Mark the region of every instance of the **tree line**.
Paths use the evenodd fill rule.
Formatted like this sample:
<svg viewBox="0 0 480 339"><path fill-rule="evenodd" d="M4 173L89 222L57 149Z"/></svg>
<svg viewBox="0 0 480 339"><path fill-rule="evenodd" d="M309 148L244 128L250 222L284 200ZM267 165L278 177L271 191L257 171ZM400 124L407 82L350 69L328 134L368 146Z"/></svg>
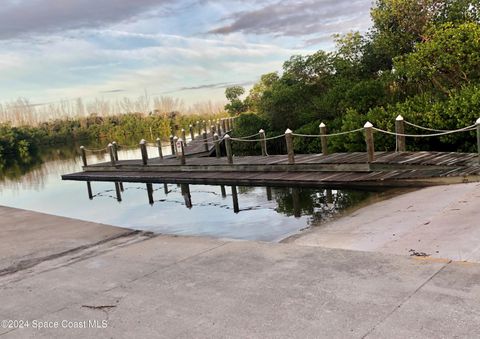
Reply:
<svg viewBox="0 0 480 339"><path fill-rule="evenodd" d="M395 117L400 114L407 120L415 124L443 130L452 130L472 125L480 116L480 0L376 0L371 10L372 27L364 34L353 32L335 36L336 48L331 53L321 50L309 55L296 55L284 62L282 72L265 73L245 96L245 90L238 86L227 88L225 94L229 102L224 108L232 115L239 115L236 132L240 135L254 134L261 128L266 129L268 136L282 133L288 128L302 134L319 134L319 122L324 122L331 132L347 131L359 128L368 120L381 129L394 130ZM474 132L432 138L408 139L408 150L476 151L476 141ZM330 148L334 151L359 151L365 149L362 133L329 138ZM296 138L295 147L297 152L316 152L320 149L319 140ZM375 135L376 149L381 150L395 150L394 136ZM408 126L410 135L425 132Z"/></svg>

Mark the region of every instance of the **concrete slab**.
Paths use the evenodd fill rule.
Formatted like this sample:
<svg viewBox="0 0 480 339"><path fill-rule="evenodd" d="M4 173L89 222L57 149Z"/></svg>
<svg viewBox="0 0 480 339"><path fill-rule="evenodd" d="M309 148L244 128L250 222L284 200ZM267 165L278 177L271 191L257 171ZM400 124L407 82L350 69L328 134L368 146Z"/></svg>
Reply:
<svg viewBox="0 0 480 339"><path fill-rule="evenodd" d="M418 252L424 252L432 257L443 258L460 261L480 262L480 184L475 183L430 187L379 202L361 209L352 214L327 224L312 228L292 241L297 245L316 246L409 255L411 250Z"/></svg>
<svg viewBox="0 0 480 339"><path fill-rule="evenodd" d="M0 206L0 239L5 239L0 247L0 272L13 269L17 266L27 267L33 265L44 258L73 250L82 247L87 247L97 243L128 235L132 230L100 224L65 218L24 210Z"/></svg>
<svg viewBox="0 0 480 339"><path fill-rule="evenodd" d="M275 338L299 338L334 337L348 338L381 337L395 338L414 337L479 336L480 321L479 286L480 264L452 263L447 260L305 246L187 237L136 235L129 237L119 238L45 259L32 266L0 275L0 319L28 320L28 328L0 328L1 338L173 338L218 338L222 337ZM39 324L52 326L57 322L58 328L33 328ZM55 232L53 237L40 236L47 240L42 245L55 241ZM44 214L35 217L43 220ZM62 234L65 239L72 235Z"/></svg>

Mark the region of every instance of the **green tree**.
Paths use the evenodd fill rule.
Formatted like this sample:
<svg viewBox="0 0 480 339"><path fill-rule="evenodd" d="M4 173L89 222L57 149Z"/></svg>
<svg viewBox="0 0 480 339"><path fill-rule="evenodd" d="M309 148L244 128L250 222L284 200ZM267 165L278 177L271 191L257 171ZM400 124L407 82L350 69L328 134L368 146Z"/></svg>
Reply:
<svg viewBox="0 0 480 339"><path fill-rule="evenodd" d="M246 110L246 106L242 101L240 98L245 92L244 88L240 86L234 86L226 88L225 93L226 98L231 102L225 105L225 110L231 115L237 115L245 111Z"/></svg>

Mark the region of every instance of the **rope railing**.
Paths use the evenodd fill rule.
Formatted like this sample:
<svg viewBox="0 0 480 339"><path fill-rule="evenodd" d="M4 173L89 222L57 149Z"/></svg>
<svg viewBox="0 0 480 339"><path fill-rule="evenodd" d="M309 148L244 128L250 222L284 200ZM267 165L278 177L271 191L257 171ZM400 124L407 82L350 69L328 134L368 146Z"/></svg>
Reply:
<svg viewBox="0 0 480 339"><path fill-rule="evenodd" d="M422 126L409 122L405 120L404 119L404 123L408 125L416 128L433 132L444 132L453 131L451 130L446 130L430 128Z"/></svg>
<svg viewBox="0 0 480 339"><path fill-rule="evenodd" d="M393 132L381 129L374 127L372 127L373 130L386 134L395 136L408 137L415 138L434 137L447 135L456 133L472 131L476 129L477 124L473 124L473 125L462 128L455 130L445 131L440 133L428 134L408 134Z"/></svg>
<svg viewBox="0 0 480 339"><path fill-rule="evenodd" d="M347 131L334 133L326 134L314 134L316 135L304 134L292 133L293 137L294 136L302 137L311 138L328 137L345 135L362 131L365 129L364 127L353 130Z"/></svg>

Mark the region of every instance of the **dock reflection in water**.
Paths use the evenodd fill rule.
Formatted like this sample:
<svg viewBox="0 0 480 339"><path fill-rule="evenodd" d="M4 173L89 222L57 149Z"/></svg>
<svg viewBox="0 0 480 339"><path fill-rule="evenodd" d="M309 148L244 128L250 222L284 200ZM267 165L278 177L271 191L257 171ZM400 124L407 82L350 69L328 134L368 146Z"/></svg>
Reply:
<svg viewBox="0 0 480 339"><path fill-rule="evenodd" d="M202 235L271 241L277 241L309 226L318 225L333 218L367 200L383 194L363 191L356 191L291 187L262 187L195 185L187 184L169 184L101 182L86 182L87 194L95 209L95 204L104 205L114 201L126 205L128 217L121 206L111 207L111 214L124 214L135 227L160 233ZM136 209L129 208L132 204L137 205ZM145 210L148 205L154 209ZM136 220L144 220L142 224ZM105 186L112 187L105 190Z"/></svg>

